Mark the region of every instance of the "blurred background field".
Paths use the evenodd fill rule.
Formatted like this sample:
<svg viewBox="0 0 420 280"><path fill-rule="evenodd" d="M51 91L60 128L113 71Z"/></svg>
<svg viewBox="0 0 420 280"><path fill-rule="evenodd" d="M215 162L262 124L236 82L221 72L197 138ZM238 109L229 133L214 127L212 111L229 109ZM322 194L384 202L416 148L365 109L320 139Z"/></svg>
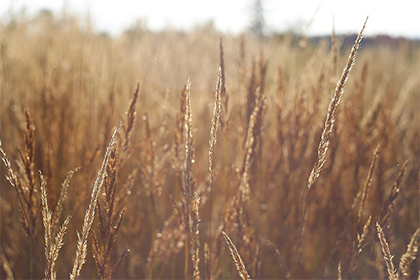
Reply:
<svg viewBox="0 0 420 280"><path fill-rule="evenodd" d="M92 187L114 128L121 120L125 132L129 123L129 107L138 82L140 87L133 130L126 147L123 132L118 138L116 198L121 198L116 214L126 208L108 264L112 268L126 248L130 250L113 279L189 279L192 266L185 253L188 240L181 215L175 207L182 198L181 179L184 168L184 135L182 123L185 103L184 89L188 76L191 82L192 117L194 137L194 159L192 175L200 192L200 270L203 278L230 279L238 277L235 265L217 228L222 225L237 247L251 277L257 279L306 279L337 278L339 262L343 278L371 279L388 277L374 223L380 222L401 278L418 278L419 256L417 252L407 276L398 265L420 223L419 193L420 183L420 47L418 39L375 34L370 36L368 20L365 38L345 88L325 164L311 194L306 225L300 245L298 239L301 208L301 195L317 157L317 150L330 98L364 18L353 27L354 34L311 36L304 29L270 33L252 24L244 32L222 33L213 21L198 24L187 30L172 28L151 30L143 20L130 25L118 35L97 31L89 18L44 10L34 15L19 13L7 14L0 23L0 135L2 146L24 186L34 193L23 193L37 245L42 254L39 260L25 223L16 192L6 179L7 169L1 164L0 213L1 261L0 278L37 279L44 276L43 256L44 240L38 170L45 175L50 206L53 210L60 195L61 185L69 171L79 167L72 178L60 220L72 216L56 266L58 278L69 277L76 248L76 230L80 232ZM244 204L245 220L236 221L229 216L244 172L245 144L250 117L259 100L263 100L255 130L249 174L250 199ZM223 60L226 92L214 157L215 179L210 207L208 160L211 122L218 69ZM87 259L80 278L101 279L94 260L89 237ZM207 268L204 244L209 244L209 227L212 231L211 272ZM374 162L364 208L358 213L372 162ZM97 218L92 229L99 236L99 222ZM358 240L366 225L366 235L359 245ZM284 260L280 261L273 247L277 248ZM33 135L33 142L28 143L28 135ZM101 206L107 197L101 196Z"/></svg>

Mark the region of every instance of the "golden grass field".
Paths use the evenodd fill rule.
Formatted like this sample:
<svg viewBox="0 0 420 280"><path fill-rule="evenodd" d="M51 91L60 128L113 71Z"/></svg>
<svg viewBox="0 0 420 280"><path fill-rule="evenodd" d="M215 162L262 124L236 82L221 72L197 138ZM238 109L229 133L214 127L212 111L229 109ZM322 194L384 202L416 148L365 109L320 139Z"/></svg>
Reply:
<svg viewBox="0 0 420 280"><path fill-rule="evenodd" d="M72 16L53 17L46 14L31 19L20 15L0 25L0 134L1 146L0 239L0 279L7 279L252 279L419 279L420 207L420 116L419 43L401 40L397 46L365 45L360 33L353 49L338 36L314 44L306 38L298 38L290 34L260 38L249 35L221 35L210 25L197 26L192 32L164 31L151 33L139 24L115 39L98 33ZM362 21L353 31L358 34L363 25ZM370 36L368 21L363 35Z"/></svg>

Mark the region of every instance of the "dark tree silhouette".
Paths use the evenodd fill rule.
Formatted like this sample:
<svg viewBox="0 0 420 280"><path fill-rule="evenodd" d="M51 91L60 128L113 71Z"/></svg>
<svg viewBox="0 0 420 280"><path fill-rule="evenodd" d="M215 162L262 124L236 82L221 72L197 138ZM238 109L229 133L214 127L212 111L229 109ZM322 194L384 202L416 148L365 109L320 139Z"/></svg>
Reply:
<svg viewBox="0 0 420 280"><path fill-rule="evenodd" d="M264 13L263 2L262 0L255 0L252 5L251 8L251 19L250 24L248 28L248 31L253 34L259 36L263 36L265 31L266 25L264 17Z"/></svg>

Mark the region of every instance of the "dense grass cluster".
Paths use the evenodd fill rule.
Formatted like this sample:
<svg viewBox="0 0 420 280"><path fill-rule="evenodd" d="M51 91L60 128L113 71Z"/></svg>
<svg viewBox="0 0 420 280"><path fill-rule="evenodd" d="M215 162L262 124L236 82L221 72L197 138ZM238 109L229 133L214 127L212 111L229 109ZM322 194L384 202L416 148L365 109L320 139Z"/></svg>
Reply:
<svg viewBox="0 0 420 280"><path fill-rule="evenodd" d="M385 279L410 279L419 277L420 206L419 197L420 180L419 45L406 41L393 48L377 45L364 48L361 31L353 46L343 45L342 38L335 36L316 45L292 35L258 38L248 35L220 35L210 26L197 26L193 32L166 31L152 33L140 25L128 30L118 39L95 33L75 18L64 15L57 19L44 12L32 20L22 15L0 23L0 154L1 158L0 229L0 278L141 279L318 279L322 278Z"/></svg>

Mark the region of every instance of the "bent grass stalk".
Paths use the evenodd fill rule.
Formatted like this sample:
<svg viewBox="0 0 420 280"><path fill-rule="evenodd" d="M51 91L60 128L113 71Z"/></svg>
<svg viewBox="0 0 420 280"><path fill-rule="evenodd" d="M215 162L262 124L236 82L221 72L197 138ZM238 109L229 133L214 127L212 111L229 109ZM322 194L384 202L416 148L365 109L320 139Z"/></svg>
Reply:
<svg viewBox="0 0 420 280"><path fill-rule="evenodd" d="M235 263L239 276L244 280L252 280L248 273L240 255L236 247L229 237L226 233L225 231L221 230L221 232L227 244L230 251L232 257Z"/></svg>
<svg viewBox="0 0 420 280"><path fill-rule="evenodd" d="M72 271L70 275L71 280L77 279L80 275L82 267L86 261L87 249L87 241L94 219L95 215L95 211L98 199L99 194L101 191L104 182L106 171L111 152L116 144L116 136L121 126L121 122L115 130L112 136L106 151L101 167L99 171L92 190L90 203L86 212L84 220L81 234L77 231L77 245L75 259L73 265Z"/></svg>
<svg viewBox="0 0 420 280"><path fill-rule="evenodd" d="M349 74L355 62L356 56L361 43L368 18L366 18L363 26L357 37L349 55L346 66L344 67L340 78L337 83L334 93L330 101L324 126L321 136L321 139L318 148L318 158L311 172L306 187L302 190L301 201L301 206L303 208L298 234L297 243L293 259L292 271L294 271L295 263L301 249L302 237L305 225L305 221L307 213L307 209L309 204L308 198L313 188L315 182L319 176L322 169L326 161L326 157L330 141L330 137L333 131L337 109L342 99L344 92L344 87L348 79Z"/></svg>

